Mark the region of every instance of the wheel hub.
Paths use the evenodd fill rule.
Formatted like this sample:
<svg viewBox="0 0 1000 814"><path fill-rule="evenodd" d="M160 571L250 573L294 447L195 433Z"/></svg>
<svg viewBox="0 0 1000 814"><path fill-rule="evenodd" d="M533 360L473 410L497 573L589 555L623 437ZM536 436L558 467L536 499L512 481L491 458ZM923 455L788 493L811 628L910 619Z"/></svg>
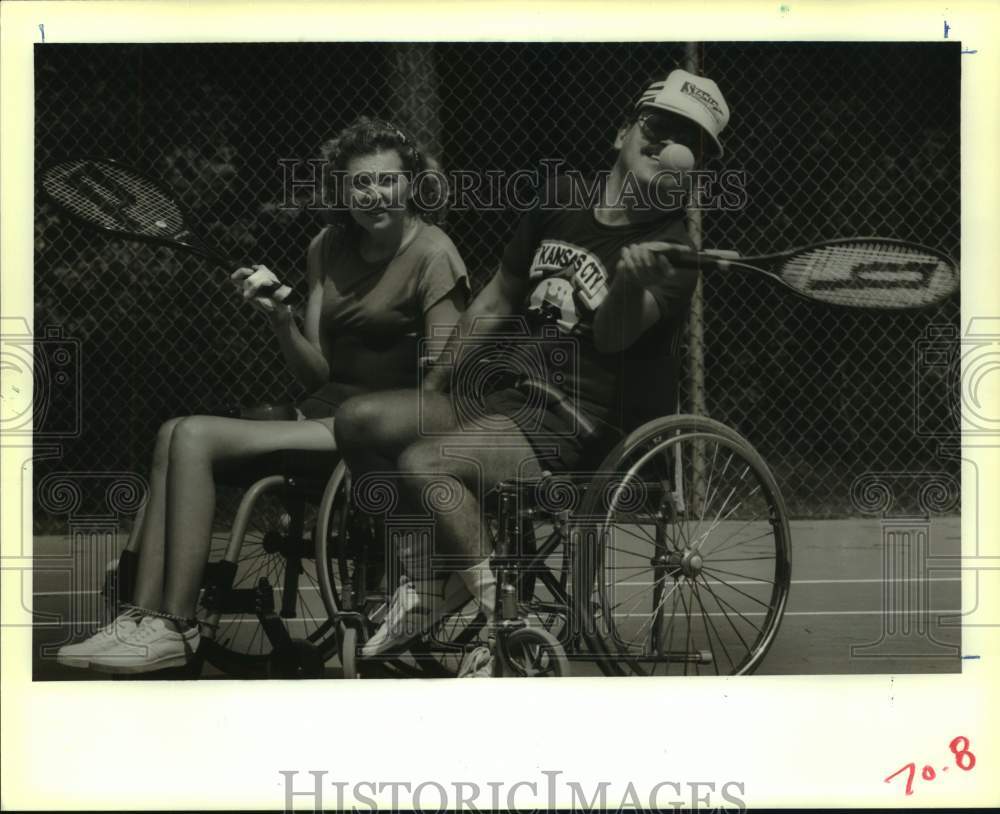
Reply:
<svg viewBox="0 0 1000 814"><path fill-rule="evenodd" d="M263 536L261 542L261 546L264 551L269 554L282 553L285 546L285 535L281 532L273 529L267 531Z"/></svg>
<svg viewBox="0 0 1000 814"><path fill-rule="evenodd" d="M681 558L680 567L683 574L691 580L701 573L703 566L703 558L696 550L688 549Z"/></svg>

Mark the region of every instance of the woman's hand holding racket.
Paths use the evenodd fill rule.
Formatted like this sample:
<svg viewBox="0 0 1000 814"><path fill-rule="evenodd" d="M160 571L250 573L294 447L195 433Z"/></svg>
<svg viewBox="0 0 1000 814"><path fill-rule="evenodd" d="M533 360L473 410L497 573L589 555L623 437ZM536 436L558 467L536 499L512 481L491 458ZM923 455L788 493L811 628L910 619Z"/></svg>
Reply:
<svg viewBox="0 0 1000 814"><path fill-rule="evenodd" d="M248 268L242 267L233 272L230 278L245 300L249 301L253 307L277 320L290 319L293 311L284 301L293 293L290 287L281 283L277 276L264 265L254 265Z"/></svg>

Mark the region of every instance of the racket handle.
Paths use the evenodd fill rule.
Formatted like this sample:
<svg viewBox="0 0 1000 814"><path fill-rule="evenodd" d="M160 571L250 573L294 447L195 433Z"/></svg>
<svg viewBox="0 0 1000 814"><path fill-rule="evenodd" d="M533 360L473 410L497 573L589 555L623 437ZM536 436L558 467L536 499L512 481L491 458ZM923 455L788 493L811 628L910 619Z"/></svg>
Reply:
<svg viewBox="0 0 1000 814"><path fill-rule="evenodd" d="M699 252L683 247L679 247L662 250L669 260L676 263L725 270L730 266L730 260L739 259L740 255L737 251L712 249Z"/></svg>
<svg viewBox="0 0 1000 814"><path fill-rule="evenodd" d="M272 297L285 284L277 283L268 283L260 286L257 290L257 296L264 297ZM288 295L282 299L277 301L294 309L298 308L301 304L301 298L294 290L290 288Z"/></svg>

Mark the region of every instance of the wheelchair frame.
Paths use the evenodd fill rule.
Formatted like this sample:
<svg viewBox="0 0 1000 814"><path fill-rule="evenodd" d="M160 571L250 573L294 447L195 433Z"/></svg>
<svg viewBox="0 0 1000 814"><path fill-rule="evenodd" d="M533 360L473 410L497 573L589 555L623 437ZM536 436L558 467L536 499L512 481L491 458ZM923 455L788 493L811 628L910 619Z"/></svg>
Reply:
<svg viewBox="0 0 1000 814"><path fill-rule="evenodd" d="M373 662L360 659L360 645L374 631L376 616L365 609L387 604L392 586L377 588L379 558L363 524L354 523L347 469L339 462L323 488L288 471L255 480L243 495L221 560L210 563L201 600L202 616L210 626L231 614L256 617L260 634L256 651L218 634L203 636L199 655L226 673L246 678L322 676L327 662L339 651L345 677L384 673L399 676L442 676L454 674L457 657L487 637L494 655L493 675L569 675L570 663L589 662L606 675L669 673L673 670L741 674L755 671L774 639L787 601L791 564L791 540L785 506L770 470L748 442L731 428L703 416L675 415L649 421L622 440L591 475L546 475L538 479L502 482L493 490L491 515L496 532L490 563L498 579L493 628L487 631L484 616L467 613L410 642L404 650ZM691 605L714 592L692 540L671 543L666 532L684 523L696 498L685 478L676 474L687 465L697 466L697 454L684 462L686 445L703 455L707 445L740 462L742 476L756 482L758 517L752 518L774 542L773 579L749 577L772 588L766 601L739 587L723 598L715 593L716 616L730 625L745 652L734 659L704 605L703 631L693 631L689 614L686 648L656 645L673 623L666 613L666 596L683 597L683 583L688 584ZM610 567L607 555L615 547L613 510L636 485L657 506L647 559L652 575L652 613L642 643L628 637L607 594L617 583L600 583ZM287 509L281 528L264 534L257 544L284 562L278 606L268 574L259 574L251 586L237 581L238 566L245 557L250 517L265 495L276 494ZM294 637L288 628L299 616L300 581L311 559L325 616L306 636ZM579 507L537 506L537 493L553 486L568 487ZM765 607L763 625L757 627L733 604L741 594ZM309 539L304 530L305 503L319 499L314 535ZM660 485L646 488L641 471L654 460ZM534 525L537 521L552 527L540 542ZM757 631L748 645L740 629Z"/></svg>
<svg viewBox="0 0 1000 814"><path fill-rule="evenodd" d="M498 584L492 639L495 675L566 675L569 661L590 661L606 675L669 673L672 668L699 673L704 665L716 673L748 674L757 669L774 639L787 601L791 570L791 538L785 506L772 473L747 441L731 428L703 416L675 415L649 421L622 440L608 455L592 477L570 477L573 487L582 490L581 512L548 512L553 530L539 547L532 523L538 511L527 498L554 477L501 483L494 489L496 535L491 562ZM607 500L637 487L658 504L647 568L654 575L649 641L637 642L621 636L628 624L614 621L615 610L599 580L609 567L606 556L615 541ZM356 677L377 667L360 659L359 646L376 627L366 606L385 607L391 585L372 594L364 585L365 563L344 561L365 556L365 545L351 544L346 524L333 536L329 523L338 494L345 502L341 521L345 523L350 511L346 472L342 467L327 486L317 520L317 556L339 560L343 580L360 573L362 581L346 590L346 606L328 571L321 571L320 581L326 609L336 624L345 676ZM678 471L697 462L708 446L727 459L733 490L725 494L724 515L705 518L705 502L713 493L699 495ZM774 560L771 576L740 575L739 588L724 576L735 572L706 565L708 536L720 528L729 535L720 554L744 542L756 553L742 562ZM688 622L686 648L672 648L674 622L666 617L666 600L676 601L699 603L704 630L692 631L692 612L685 606ZM436 631L415 638L406 649L417 658L435 653ZM659 468L660 486L648 488L639 472L653 461ZM741 482L751 484L744 510L729 498ZM377 661L407 674L400 651ZM758 534L753 539L732 541L740 522ZM668 534L669 530L691 525L695 518L698 537ZM562 545L561 564L555 571L546 563ZM332 538L348 548L334 553L327 545ZM465 631L459 646L465 648L476 640ZM746 613L734 603L744 600L756 603ZM431 657L432 675L441 674L440 665ZM671 645L655 643L670 631ZM549 592L548 598L535 595L539 585ZM717 611L709 612L704 602L714 602ZM759 626L749 616L763 616ZM551 630L561 620L558 636ZM764 589L764 598L752 593Z"/></svg>

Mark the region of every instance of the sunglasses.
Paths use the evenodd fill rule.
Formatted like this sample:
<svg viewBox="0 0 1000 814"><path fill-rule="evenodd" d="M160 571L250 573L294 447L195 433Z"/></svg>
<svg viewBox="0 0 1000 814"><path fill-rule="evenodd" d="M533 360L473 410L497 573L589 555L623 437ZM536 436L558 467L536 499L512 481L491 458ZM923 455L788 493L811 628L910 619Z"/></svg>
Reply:
<svg viewBox="0 0 1000 814"><path fill-rule="evenodd" d="M647 141L654 142L669 141L681 144L691 149L696 156L702 154L704 136L697 125L682 117L665 112L648 110L640 113L636 120L642 134Z"/></svg>

